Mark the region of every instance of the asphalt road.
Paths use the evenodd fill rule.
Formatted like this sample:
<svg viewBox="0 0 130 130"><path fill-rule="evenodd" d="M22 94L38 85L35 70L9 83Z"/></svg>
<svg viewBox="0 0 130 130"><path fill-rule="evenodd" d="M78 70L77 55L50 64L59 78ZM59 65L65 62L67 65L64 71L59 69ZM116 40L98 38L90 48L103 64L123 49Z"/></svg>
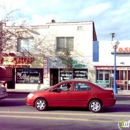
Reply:
<svg viewBox="0 0 130 130"><path fill-rule="evenodd" d="M130 121L130 96L117 96L117 101L115 106L109 107L104 108L102 112L100 113L93 113L87 109L67 108L52 108L42 112L37 111L34 107L26 106L25 102L25 98L28 94L16 94L10 93L7 99L0 100L0 130L102 130L118 130L118 123L120 126L120 124L122 120L126 121ZM129 126L129 128L125 128L126 130L130 128Z"/></svg>

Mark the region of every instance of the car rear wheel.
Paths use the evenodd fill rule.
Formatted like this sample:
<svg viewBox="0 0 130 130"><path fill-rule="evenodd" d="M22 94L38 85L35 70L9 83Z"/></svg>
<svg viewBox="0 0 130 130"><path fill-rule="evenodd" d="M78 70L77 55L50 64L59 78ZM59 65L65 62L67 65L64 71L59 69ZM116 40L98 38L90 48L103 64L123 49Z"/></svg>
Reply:
<svg viewBox="0 0 130 130"><path fill-rule="evenodd" d="M47 103L45 99L40 98L36 100L35 103L35 108L40 111L44 111L47 107Z"/></svg>
<svg viewBox="0 0 130 130"><path fill-rule="evenodd" d="M89 107L90 111L94 112L95 113L100 112L102 108L102 105L100 101L96 100L92 100L89 104Z"/></svg>

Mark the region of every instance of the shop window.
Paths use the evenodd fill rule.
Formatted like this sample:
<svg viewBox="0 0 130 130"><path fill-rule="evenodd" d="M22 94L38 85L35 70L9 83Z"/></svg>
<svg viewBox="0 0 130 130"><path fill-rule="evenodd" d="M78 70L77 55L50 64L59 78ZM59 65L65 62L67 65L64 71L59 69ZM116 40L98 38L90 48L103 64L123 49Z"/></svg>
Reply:
<svg viewBox="0 0 130 130"><path fill-rule="evenodd" d="M32 38L19 38L17 42L17 51L20 52L34 52L34 39Z"/></svg>
<svg viewBox="0 0 130 130"><path fill-rule="evenodd" d="M43 69L39 69L25 68L17 68L16 71L16 83L43 83Z"/></svg>
<svg viewBox="0 0 130 130"><path fill-rule="evenodd" d="M73 78L76 79L76 78L79 79L77 78L82 79L88 79L88 69L73 69Z"/></svg>
<svg viewBox="0 0 130 130"><path fill-rule="evenodd" d="M99 78L97 79L102 80L103 80L103 74L99 74Z"/></svg>
<svg viewBox="0 0 130 130"><path fill-rule="evenodd" d="M98 70L97 73L97 81L96 82L100 84L109 84L110 82L110 71L106 70Z"/></svg>
<svg viewBox="0 0 130 130"><path fill-rule="evenodd" d="M57 40L56 46L56 50L57 52L61 51L65 51L66 48L68 51L73 51L74 49L74 37L57 37L57 38L56 42Z"/></svg>
<svg viewBox="0 0 130 130"><path fill-rule="evenodd" d="M109 80L109 74L106 73L105 76L105 80Z"/></svg>
<svg viewBox="0 0 130 130"><path fill-rule="evenodd" d="M68 79L72 79L73 77L73 71L66 71L62 69L60 69L60 81L67 80Z"/></svg>

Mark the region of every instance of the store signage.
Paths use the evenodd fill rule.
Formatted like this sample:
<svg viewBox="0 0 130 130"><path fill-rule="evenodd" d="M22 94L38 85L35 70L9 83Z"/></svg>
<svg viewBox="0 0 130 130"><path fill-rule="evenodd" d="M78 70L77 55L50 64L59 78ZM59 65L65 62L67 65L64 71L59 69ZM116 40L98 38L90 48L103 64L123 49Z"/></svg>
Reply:
<svg viewBox="0 0 130 130"><path fill-rule="evenodd" d="M2 53L2 57L0 59L0 64L3 64L7 66L12 66L14 69L14 67L17 68L15 66L18 64L23 64L23 65L32 63L34 61L34 57L18 57L13 53Z"/></svg>
<svg viewBox="0 0 130 130"><path fill-rule="evenodd" d="M34 61L34 57L14 57L13 61L15 65L16 64L29 64L33 62Z"/></svg>
<svg viewBox="0 0 130 130"><path fill-rule="evenodd" d="M99 70L114 70L114 67L110 66L97 66L96 69ZM130 70L130 67L116 67L116 70Z"/></svg>
<svg viewBox="0 0 130 130"><path fill-rule="evenodd" d="M121 52L130 53L130 47L119 47L118 49L117 47L117 52Z"/></svg>
<svg viewBox="0 0 130 130"><path fill-rule="evenodd" d="M116 80L116 83L119 84L125 84L125 80Z"/></svg>
<svg viewBox="0 0 130 130"><path fill-rule="evenodd" d="M73 72L73 78L76 79L74 78L83 79L87 79L88 77L88 70L86 69L74 69Z"/></svg>
<svg viewBox="0 0 130 130"><path fill-rule="evenodd" d="M97 83L100 84L110 84L110 80L97 80Z"/></svg>
<svg viewBox="0 0 130 130"><path fill-rule="evenodd" d="M45 56L43 60L44 64L44 78L48 78L48 58L46 57Z"/></svg>
<svg viewBox="0 0 130 130"><path fill-rule="evenodd" d="M73 68L86 68L86 65L80 63L79 64L77 60L73 60L72 62L73 66Z"/></svg>

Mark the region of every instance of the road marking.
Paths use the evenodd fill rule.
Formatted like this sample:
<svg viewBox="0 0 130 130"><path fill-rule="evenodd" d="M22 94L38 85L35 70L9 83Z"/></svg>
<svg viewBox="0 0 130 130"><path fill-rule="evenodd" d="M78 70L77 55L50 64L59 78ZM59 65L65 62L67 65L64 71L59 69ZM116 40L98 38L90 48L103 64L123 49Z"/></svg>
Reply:
<svg viewBox="0 0 130 130"><path fill-rule="evenodd" d="M115 123L116 122L117 123L121 120L108 120L102 119L104 120L97 119L99 120L91 119L85 119L81 118L83 119L79 118L68 118L54 117L45 117L31 116L21 116L7 115L0 115L0 117L7 118L18 118L31 119L42 119L55 120L61 120L74 121L84 121L88 122L86 121L91 122L105 122L103 123L107 122L106 123L110 122L111 123Z"/></svg>
<svg viewBox="0 0 130 130"><path fill-rule="evenodd" d="M130 115L118 115L112 114L112 115L104 113L89 113L91 114L87 113L86 114L84 113L77 113L79 114L75 113L67 113L63 112L65 113L53 112L54 113L50 112L45 112L47 111L41 112L30 112L16 111L0 111L0 113L5 114L9 113L10 114L34 114L32 115L36 114L45 115L47 114L52 115L64 115L79 116L98 116L102 117L100 116L105 117L122 117L129 118L130 116Z"/></svg>

